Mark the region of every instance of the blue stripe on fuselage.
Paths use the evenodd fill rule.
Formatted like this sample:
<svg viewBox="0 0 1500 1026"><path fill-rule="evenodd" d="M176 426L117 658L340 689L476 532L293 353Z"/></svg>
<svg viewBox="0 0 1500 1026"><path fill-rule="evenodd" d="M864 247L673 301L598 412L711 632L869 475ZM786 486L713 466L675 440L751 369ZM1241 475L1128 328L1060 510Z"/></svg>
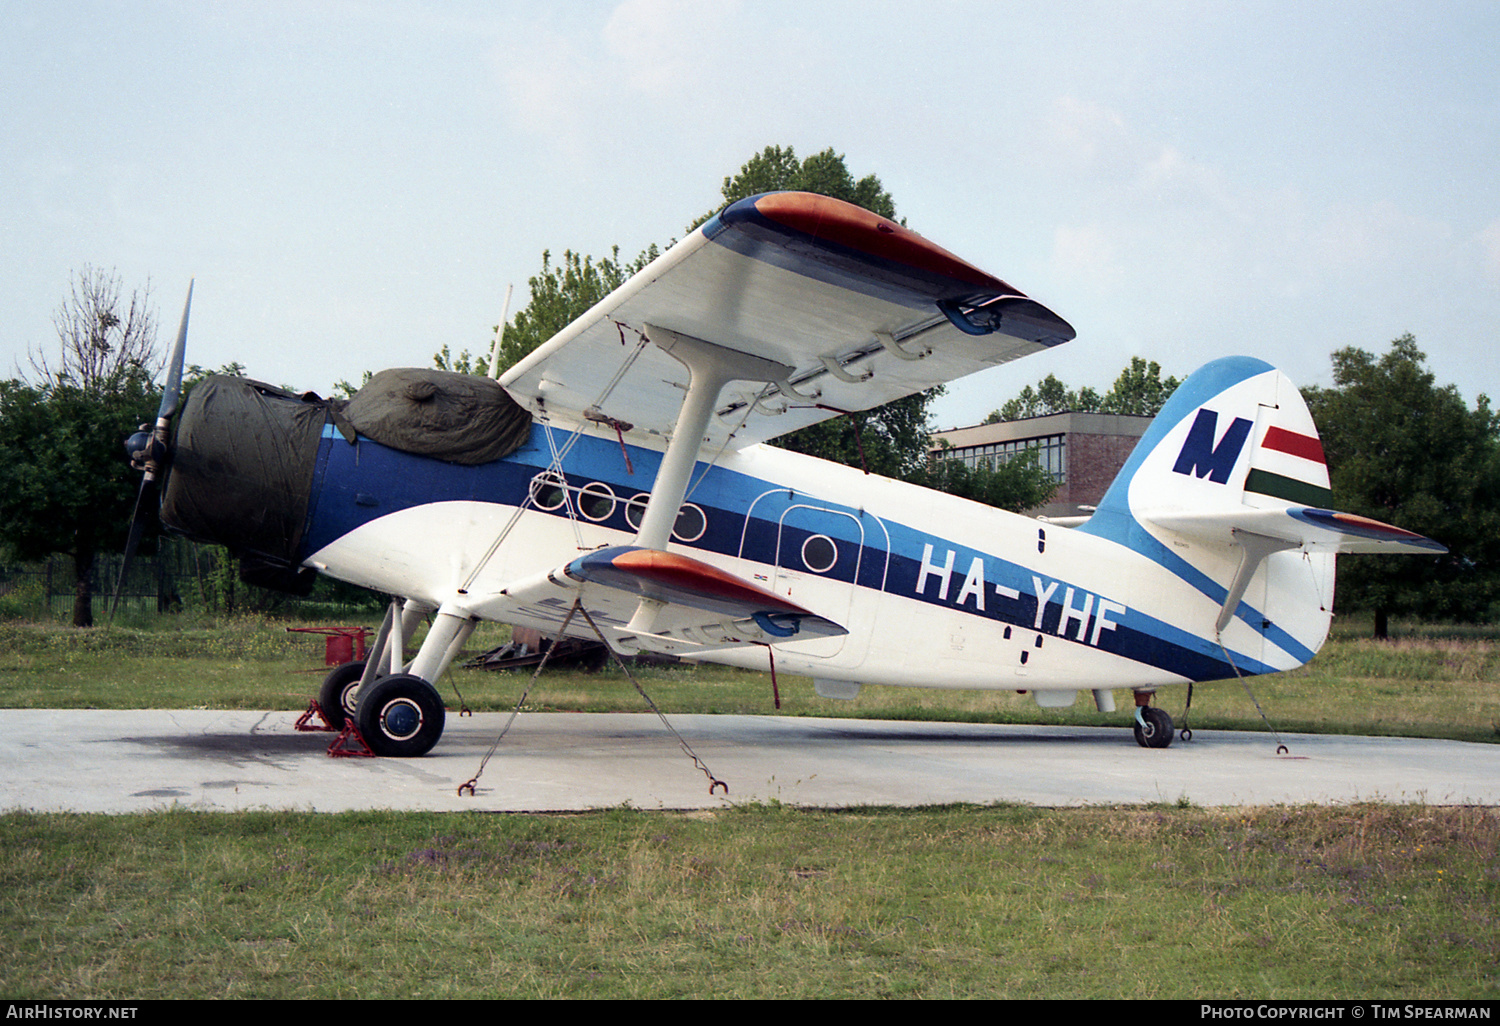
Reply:
<svg viewBox="0 0 1500 1026"><path fill-rule="evenodd" d="M832 539L839 550L838 561L826 574L860 586L931 604L1036 634L1037 579L1057 586L1044 611L1039 633L1084 644L1194 680L1212 680L1234 675L1214 643L1132 609L1111 613L1107 629L1095 630L1098 609L1109 596L1092 595L1090 614L1081 620L1075 615L1061 632L1065 594L1076 592L1075 610L1091 593L998 556L951 543L938 536L732 470L699 464L688 500L704 510L708 530L691 547L776 567L779 554L800 560L803 542L816 533ZM546 425L535 424L528 444L503 460L476 466L457 465L394 450L362 437L353 445L326 427L319 454L302 554L304 559L364 524L407 508L443 501L472 501L514 506L525 500L532 480L553 462ZM661 452L629 446L630 474L617 441L585 436L576 439L564 463L571 495L594 481L608 486L618 500L607 518L592 523L630 535L635 530L625 518L625 501L648 491L662 458ZM983 596L962 593L975 559L980 560ZM1236 653L1241 673L1270 673L1274 668ZM932 564L945 564L949 551L955 553L946 591ZM570 440L567 431L552 431L559 448ZM924 553L933 547L922 591ZM799 563L782 560L780 565L811 574ZM794 507L811 506L805 516ZM565 518L565 508L549 514Z"/></svg>

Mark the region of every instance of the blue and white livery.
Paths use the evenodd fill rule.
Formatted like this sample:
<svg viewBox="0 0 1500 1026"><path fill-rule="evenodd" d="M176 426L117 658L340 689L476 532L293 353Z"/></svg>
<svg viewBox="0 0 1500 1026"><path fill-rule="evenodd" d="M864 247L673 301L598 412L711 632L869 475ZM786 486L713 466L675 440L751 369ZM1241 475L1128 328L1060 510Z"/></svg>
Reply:
<svg viewBox="0 0 1500 1026"><path fill-rule="evenodd" d="M852 698L864 684L1029 691L1045 706L1069 704L1084 689L1109 710L1115 688L1135 693L1137 740L1157 748L1171 741L1172 721L1149 701L1161 686L1286 670L1309 661L1328 634L1336 552L1443 553L1441 545L1397 528L1328 511L1328 473L1313 423L1297 390L1278 370L1251 358L1220 359L1197 372L1171 398L1092 517L1074 526L1031 519L764 445L776 436L844 412L865 410L962 375L1070 340L1074 331L1046 307L898 225L837 200L788 192L751 198L728 207L491 385L530 413L529 435L505 457L465 464L384 445L328 415L304 495L295 496L286 563L398 596L368 664L346 673L323 696L334 717L352 716L377 753L412 756L429 750L442 731L443 707L433 688L477 620L496 620L556 633L579 606L618 652L652 651L760 669L775 645L777 668L813 677L821 694ZM193 450L175 459L233 476L234 454ZM237 523L180 528L237 547ZM410 664L400 655L419 620L434 623ZM188 402L178 439L213 410ZM565 633L592 637L592 627L574 615Z"/></svg>

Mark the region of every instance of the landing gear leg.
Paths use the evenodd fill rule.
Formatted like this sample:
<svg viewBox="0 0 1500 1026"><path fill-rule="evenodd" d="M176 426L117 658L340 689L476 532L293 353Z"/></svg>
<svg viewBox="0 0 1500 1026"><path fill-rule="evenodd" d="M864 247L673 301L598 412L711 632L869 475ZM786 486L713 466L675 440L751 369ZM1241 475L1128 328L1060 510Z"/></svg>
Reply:
<svg viewBox="0 0 1500 1026"><path fill-rule="evenodd" d="M1173 739L1173 721L1166 711L1148 704L1151 698L1151 692L1137 692L1134 731L1135 738L1140 746L1148 748L1167 748Z"/></svg>
<svg viewBox="0 0 1500 1026"><path fill-rule="evenodd" d="M368 668L355 697L354 720L362 737L376 755L392 757L416 757L427 753L436 743L444 730L446 711L433 683L443 675L475 627L476 621L463 612L445 607L439 610L415 660L401 673L398 654L422 615L423 608L409 603L399 611L394 603L377 640L377 654L371 661L373 669L388 671L372 680Z"/></svg>

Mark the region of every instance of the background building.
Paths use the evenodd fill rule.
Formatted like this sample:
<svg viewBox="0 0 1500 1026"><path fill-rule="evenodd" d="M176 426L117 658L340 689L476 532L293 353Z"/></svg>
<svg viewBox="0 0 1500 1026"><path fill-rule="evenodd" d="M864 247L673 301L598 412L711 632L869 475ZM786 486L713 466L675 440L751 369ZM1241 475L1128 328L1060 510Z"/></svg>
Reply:
<svg viewBox="0 0 1500 1026"><path fill-rule="evenodd" d="M1028 448L1038 448L1041 464L1060 485L1051 502L1027 513L1043 516L1086 515L1102 496L1153 419L1149 417L1073 412L934 432L931 436L931 452L934 458L958 459L975 466L984 461L1001 462Z"/></svg>

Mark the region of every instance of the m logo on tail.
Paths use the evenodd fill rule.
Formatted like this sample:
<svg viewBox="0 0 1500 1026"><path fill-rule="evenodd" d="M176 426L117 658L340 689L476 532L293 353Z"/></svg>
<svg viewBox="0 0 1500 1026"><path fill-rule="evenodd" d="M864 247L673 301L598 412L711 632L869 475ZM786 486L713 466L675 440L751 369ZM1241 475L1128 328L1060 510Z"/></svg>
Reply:
<svg viewBox="0 0 1500 1026"><path fill-rule="evenodd" d="M1174 473L1206 477L1218 484L1226 484L1249 434L1253 422L1237 416L1215 446L1218 416L1216 412L1205 408L1200 408L1173 468Z"/></svg>

